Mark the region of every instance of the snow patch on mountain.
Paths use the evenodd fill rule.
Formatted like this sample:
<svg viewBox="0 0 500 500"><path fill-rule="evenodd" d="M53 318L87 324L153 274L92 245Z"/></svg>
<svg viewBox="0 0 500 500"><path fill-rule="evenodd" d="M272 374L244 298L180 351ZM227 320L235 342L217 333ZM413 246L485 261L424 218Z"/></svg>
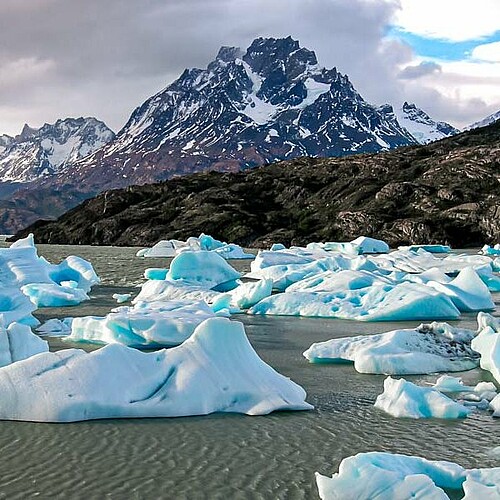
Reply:
<svg viewBox="0 0 500 500"><path fill-rule="evenodd" d="M426 144L455 134L460 131L447 123L433 120L430 116L414 104L405 102L400 108L396 108L394 112L400 125L404 127L420 144Z"/></svg>
<svg viewBox="0 0 500 500"><path fill-rule="evenodd" d="M464 130L469 130L477 128L486 126L500 120L500 110L496 112L479 121L469 125L469 126L465 127Z"/></svg>

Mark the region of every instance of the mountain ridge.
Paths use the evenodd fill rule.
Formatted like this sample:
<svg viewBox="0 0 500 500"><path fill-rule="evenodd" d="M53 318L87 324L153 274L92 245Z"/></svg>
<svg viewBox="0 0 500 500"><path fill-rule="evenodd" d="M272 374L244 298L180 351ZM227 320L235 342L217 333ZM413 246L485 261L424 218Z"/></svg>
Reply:
<svg viewBox="0 0 500 500"><path fill-rule="evenodd" d="M427 145L412 146L380 153L355 155L342 158L298 158L236 173L199 173L158 183L105 192L73 209L54 222L39 222L16 235L20 238L33 231L38 241L48 243L124 245L150 246L160 239L183 239L204 232L224 240L247 246L266 247L273 243L302 244L312 241L329 241L349 240L362 234L384 239L391 245L421 243L446 243L456 247L475 246L500 241L500 208L498 204L497 186L500 181L500 122L488 126L461 133Z"/></svg>

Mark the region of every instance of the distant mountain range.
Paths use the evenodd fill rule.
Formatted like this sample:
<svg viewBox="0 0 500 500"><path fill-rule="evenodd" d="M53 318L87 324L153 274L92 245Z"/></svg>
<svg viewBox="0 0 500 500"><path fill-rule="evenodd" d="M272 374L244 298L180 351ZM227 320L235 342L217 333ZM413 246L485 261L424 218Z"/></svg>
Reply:
<svg viewBox="0 0 500 500"><path fill-rule="evenodd" d="M176 176L207 170L238 171L273 162L302 156L321 157L340 156L381 151L436 140L457 133L457 129L443 122L436 122L415 105L406 103L395 109L390 105L374 106L365 101L345 75L319 65L314 52L300 46L298 42L290 37L282 39L262 38L255 39L246 51L232 47L223 47L206 69L186 69L178 79L137 108L126 124L115 136L103 123L93 119L68 119L34 130L26 126L17 137L0 136L0 232L11 232L37 219L57 216L81 201L105 190L160 181Z"/></svg>
<svg viewBox="0 0 500 500"><path fill-rule="evenodd" d="M297 158L236 173L200 173L153 184L109 191L84 202L53 222L40 221L19 235L32 231L39 242L69 244L150 245L161 239L182 239L205 232L217 238L252 247L269 247L272 243L303 244L312 241L349 241L362 234L386 240L391 246L414 243L447 243L457 248L500 242L500 207L498 203L498 187L500 180L500 121L488 126L461 133L432 143L371 154L356 155L340 158Z"/></svg>

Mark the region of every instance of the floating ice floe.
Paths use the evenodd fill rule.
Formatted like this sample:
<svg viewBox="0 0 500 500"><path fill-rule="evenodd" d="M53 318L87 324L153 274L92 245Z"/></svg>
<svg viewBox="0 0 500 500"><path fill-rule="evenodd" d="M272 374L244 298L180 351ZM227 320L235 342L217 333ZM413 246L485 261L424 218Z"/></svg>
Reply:
<svg viewBox="0 0 500 500"><path fill-rule="evenodd" d="M484 245L481 249L480 253L484 255L495 256L500 256L500 244L495 244L494 246Z"/></svg>
<svg viewBox="0 0 500 500"><path fill-rule="evenodd" d="M142 249L137 252L136 256L141 257L174 257L184 251L200 251L198 250L212 251L217 253L226 259L253 259L254 255L245 252L239 245L222 242L208 235L202 233L198 238L192 237L188 238L186 242L178 240L161 240L152 247Z"/></svg>
<svg viewBox="0 0 500 500"><path fill-rule="evenodd" d="M495 384L491 382L480 382L474 386L468 386L464 385L461 378L447 375L442 375L437 379L436 383L432 385L432 388L444 393L476 393L480 394L489 393L495 393L497 392Z"/></svg>
<svg viewBox="0 0 500 500"><path fill-rule="evenodd" d="M6 328L0 325L0 368L15 362L26 359L37 354L48 351L48 343L36 335L32 333L30 327L17 323L12 323Z"/></svg>
<svg viewBox="0 0 500 500"><path fill-rule="evenodd" d="M388 376L384 382L384 392L377 397L375 404L376 407L395 417L403 417L419 419L422 418L443 418L448 419L463 418L468 415L470 410L464 406L454 401L437 390L427 387L421 387L403 379L394 379Z"/></svg>
<svg viewBox="0 0 500 500"><path fill-rule="evenodd" d="M74 342L90 342L104 344L116 343L138 348L167 347L179 345L191 336L198 325L207 319L215 317L214 311L203 301L196 302L190 301L169 301L150 304L146 307L118 307L104 317L89 316L72 318L71 327L71 334L64 340Z"/></svg>
<svg viewBox="0 0 500 500"><path fill-rule="evenodd" d="M130 293L120 294L116 293L112 295L112 298L116 300L118 304L123 303L124 303L130 300L131 296L131 294Z"/></svg>
<svg viewBox="0 0 500 500"><path fill-rule="evenodd" d="M358 500L389 499L400 500L412 498L450 500L444 490L455 490L457 494L464 493L463 500L492 499L500 497L500 468L482 469L466 469L452 462L427 460L423 458L383 452L368 452L345 458L339 466L339 472L330 477L315 473L320 499L325 500L344 500L350 498Z"/></svg>
<svg viewBox="0 0 500 500"><path fill-rule="evenodd" d="M65 422L105 418L168 417L209 414L215 412L245 413L251 415L263 415L278 410L307 410L313 407L305 401L306 393L301 387L278 373L260 359L249 343L242 324L223 318L212 318L202 323L191 337L180 346L172 349L146 353L120 345L108 345L90 353L75 349L43 353L0 369L0 419L51 422Z"/></svg>
<svg viewBox="0 0 500 500"><path fill-rule="evenodd" d="M38 306L61 306L78 304L83 300L88 299L87 293L99 280L90 263L78 257L70 256L57 265L50 264L43 258L38 256L32 235L26 238L13 243L10 248L0 249L0 266L2 270L0 278L0 315L6 325L15 321L33 325L38 323L31 314Z"/></svg>
<svg viewBox="0 0 500 500"><path fill-rule="evenodd" d="M228 291L237 286L236 280L242 275L231 266L221 257L217 254L212 252L203 251L188 251L178 254L172 261L166 278L168 281L180 283L193 286L199 286L208 289L216 289L216 291Z"/></svg>
<svg viewBox="0 0 500 500"><path fill-rule="evenodd" d="M498 383L500 383L500 320L486 313L478 313L479 333L472 341L471 347L481 355L480 364L482 369L489 370Z"/></svg>
<svg viewBox="0 0 500 500"><path fill-rule="evenodd" d="M322 317L326 317L364 321L388 321L411 320L440 319L455 319L460 316L460 312L448 296L429 287L410 283L402 283L395 285L375 285L365 288L332 292L287 292L271 296L264 299L250 309L249 313L253 314Z"/></svg>
<svg viewBox="0 0 500 500"><path fill-rule="evenodd" d="M349 361L353 361L355 369L359 372L364 373L394 375L423 374L446 371L451 372L469 370L479 365L479 355L471 347L471 341L477 333L470 330L455 328L445 323L434 323L411 329L396 330L376 335L367 335L345 338L334 339L324 342L312 344L310 348L304 352L304 356L312 363Z"/></svg>
<svg viewBox="0 0 500 500"><path fill-rule="evenodd" d="M399 246L398 249L401 250L407 250L411 251L424 250L430 253L451 253L451 247L447 245L431 244L427 245L423 245L419 245Z"/></svg>

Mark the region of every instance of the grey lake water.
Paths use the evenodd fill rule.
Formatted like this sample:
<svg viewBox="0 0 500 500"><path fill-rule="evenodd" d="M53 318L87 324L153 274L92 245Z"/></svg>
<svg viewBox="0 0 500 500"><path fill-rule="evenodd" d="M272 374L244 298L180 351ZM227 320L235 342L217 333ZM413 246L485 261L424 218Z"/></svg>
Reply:
<svg viewBox="0 0 500 500"><path fill-rule="evenodd" d="M243 322L252 345L267 363L305 388L308 401L316 407L311 411L274 413L268 416L220 415L181 418L105 420L66 424L0 422L0 498L19 499L33 498L192 499L317 499L314 471L329 475L336 472L341 459L359 452L386 451L416 455L431 459L453 461L467 467L500 467L500 437L500 422L485 412L477 412L462 420L417 420L393 418L372 407L382 389L384 376L358 374L350 364L309 364L301 354L311 343L336 337L383 332L396 328L417 326L415 322L369 323L335 320L239 315L233 318ZM39 253L55 263L69 254L79 255L91 261L103 281L91 292L91 300L77 307L38 310L35 315L43 321L55 317L106 314L117 303L110 297L114 292L137 294L146 267L168 267L168 259L140 259L135 257L136 248L39 245ZM492 380L489 373L477 369L458 374L468 384ZM476 329L475 315L471 314L453 324ZM415 383L434 382L437 376L406 376ZM58 339L50 339L52 349L72 347ZM241 270L249 269L249 262L232 263Z"/></svg>

